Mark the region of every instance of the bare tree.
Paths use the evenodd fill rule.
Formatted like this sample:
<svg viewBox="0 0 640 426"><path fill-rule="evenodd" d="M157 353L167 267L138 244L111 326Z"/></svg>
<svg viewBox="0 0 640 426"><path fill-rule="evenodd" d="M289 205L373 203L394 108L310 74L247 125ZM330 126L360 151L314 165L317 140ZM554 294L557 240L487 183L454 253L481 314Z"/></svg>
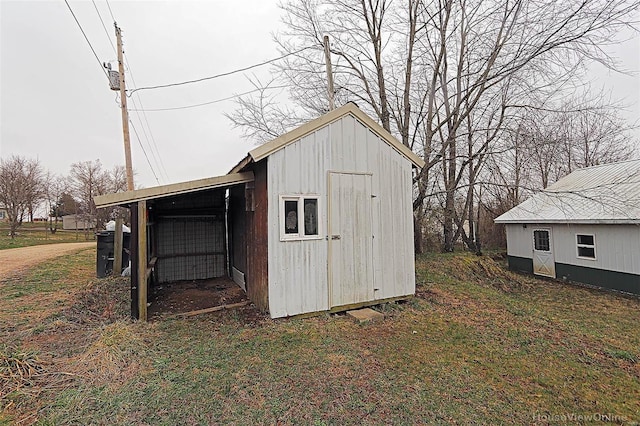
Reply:
<svg viewBox="0 0 640 426"><path fill-rule="evenodd" d="M43 198L44 194L43 186L44 174L44 170L37 160L29 159L19 156L13 156L6 160L0 160L0 203L6 209L10 228L10 234L11 238L15 237L17 229L21 226L25 218L30 214L32 215L34 210Z"/></svg>
<svg viewBox="0 0 640 426"><path fill-rule="evenodd" d="M529 101L532 93L558 91L567 81L580 78L586 60L595 60L614 68L616 62L603 52L603 47L616 42L621 29L631 28L633 12L638 9L638 0L574 0L562 1L506 0L450 0L393 2L382 0L302 0L285 3L283 20L287 28L276 40L283 53L290 55L276 67L272 84L289 86L289 96L302 112L296 118L304 119L327 111L322 40L325 34L331 35L337 105L353 100L405 144L423 157L427 165L415 177L416 184L414 214L424 214L424 205L435 195L442 203L443 250L450 252L459 236L465 237L462 225L473 217L476 190L475 183L486 162L500 147L506 123L512 123L521 112L515 105ZM290 111L260 97L241 99L239 110L230 116L234 125L250 129L249 135L271 132L269 139L277 134ZM465 239L471 247L476 245L473 237Z"/></svg>
<svg viewBox="0 0 640 426"><path fill-rule="evenodd" d="M60 207L61 199L67 188L67 181L64 177L47 173L43 181L44 193L44 199L48 215L48 229L53 235L57 231L59 220L61 216L61 211Z"/></svg>
<svg viewBox="0 0 640 426"><path fill-rule="evenodd" d="M96 195L102 195L108 193L109 183L109 174L102 167L100 160L72 163L70 173L71 187L74 194L80 204L80 214L88 221L95 221L97 227L101 227L105 218L103 214L99 215L93 199Z"/></svg>

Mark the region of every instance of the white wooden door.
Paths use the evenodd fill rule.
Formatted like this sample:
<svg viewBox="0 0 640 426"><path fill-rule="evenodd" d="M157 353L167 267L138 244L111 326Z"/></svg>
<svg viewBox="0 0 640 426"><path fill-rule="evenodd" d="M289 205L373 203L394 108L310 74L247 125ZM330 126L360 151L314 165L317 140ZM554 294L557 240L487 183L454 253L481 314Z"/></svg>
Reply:
<svg viewBox="0 0 640 426"><path fill-rule="evenodd" d="M341 173L330 172L329 177L329 204L328 227L329 260L328 265L329 287L329 302L331 307L340 306L374 300L374 295L372 242L373 244L372 225L372 197L371 174Z"/></svg>
<svg viewBox="0 0 640 426"><path fill-rule="evenodd" d="M555 270L555 261L553 251L553 245L551 229L547 228L537 228L533 230L533 270L534 274L554 278L556 277Z"/></svg>

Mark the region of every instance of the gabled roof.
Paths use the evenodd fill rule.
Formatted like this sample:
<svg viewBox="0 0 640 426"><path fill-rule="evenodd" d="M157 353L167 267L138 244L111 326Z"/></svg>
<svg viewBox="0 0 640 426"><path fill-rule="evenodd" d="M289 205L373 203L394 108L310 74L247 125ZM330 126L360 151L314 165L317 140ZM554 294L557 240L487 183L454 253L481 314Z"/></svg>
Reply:
<svg viewBox="0 0 640 426"><path fill-rule="evenodd" d="M243 172L196 180L130 191L93 197L97 208L101 208L126 204L139 201L160 198L182 194L204 190L219 188L252 181L254 180L253 172Z"/></svg>
<svg viewBox="0 0 640 426"><path fill-rule="evenodd" d="M640 224L640 159L622 162L600 165L576 170L534 196L495 219L496 223L623 223Z"/></svg>
<svg viewBox="0 0 640 426"><path fill-rule="evenodd" d="M229 173L235 173L241 170L252 161L256 162L265 158L279 150L326 125L331 123L347 115L351 115L360 121L378 135L382 140L393 148L417 167L421 168L425 165L424 161L407 147L401 143L392 135L360 109L354 103L349 103L303 125L298 127L287 133L250 151L247 157L240 161Z"/></svg>

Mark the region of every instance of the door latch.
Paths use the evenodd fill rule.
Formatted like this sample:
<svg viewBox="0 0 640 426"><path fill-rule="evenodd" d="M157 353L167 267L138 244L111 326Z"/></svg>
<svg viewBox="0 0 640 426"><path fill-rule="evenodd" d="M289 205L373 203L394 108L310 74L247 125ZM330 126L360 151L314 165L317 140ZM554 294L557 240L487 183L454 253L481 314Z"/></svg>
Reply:
<svg viewBox="0 0 640 426"><path fill-rule="evenodd" d="M333 240L340 240L340 235L332 235L331 238Z"/></svg>

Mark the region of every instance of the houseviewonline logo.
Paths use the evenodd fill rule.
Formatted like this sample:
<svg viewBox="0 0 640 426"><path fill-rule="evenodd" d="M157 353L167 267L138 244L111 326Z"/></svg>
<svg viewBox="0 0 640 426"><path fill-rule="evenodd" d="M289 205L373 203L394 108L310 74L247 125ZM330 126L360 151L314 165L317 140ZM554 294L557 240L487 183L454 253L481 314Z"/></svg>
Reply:
<svg viewBox="0 0 640 426"><path fill-rule="evenodd" d="M539 422L546 422L550 421L555 422L614 422L625 422L629 420L626 416L619 415L611 413L591 413L587 414L571 413L555 414L535 413L532 417L533 420Z"/></svg>

